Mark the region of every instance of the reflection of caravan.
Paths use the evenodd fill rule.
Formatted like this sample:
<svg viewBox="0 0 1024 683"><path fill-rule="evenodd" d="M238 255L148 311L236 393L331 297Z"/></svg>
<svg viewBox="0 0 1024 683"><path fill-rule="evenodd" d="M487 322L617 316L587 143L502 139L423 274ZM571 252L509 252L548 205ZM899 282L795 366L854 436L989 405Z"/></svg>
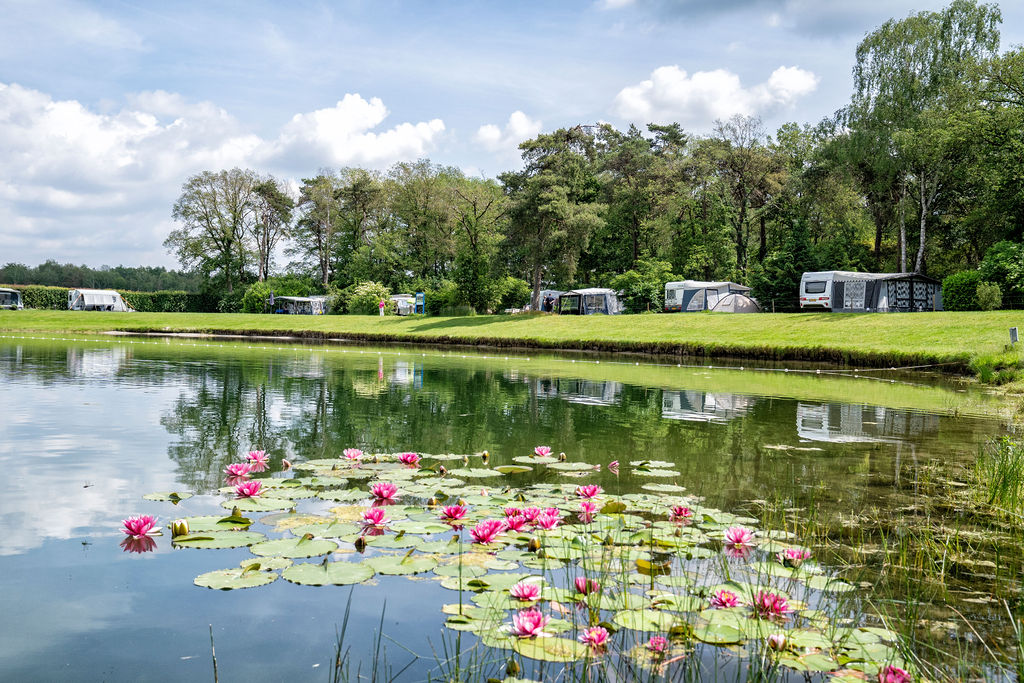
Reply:
<svg viewBox="0 0 1024 683"><path fill-rule="evenodd" d="M619 403L621 393L624 387L622 383L611 381L595 381L579 379L538 379L536 383L536 393L539 398L559 398L571 403L590 405L615 405Z"/></svg>
<svg viewBox="0 0 1024 683"><path fill-rule="evenodd" d="M796 419L797 433L800 438L814 441L838 443L851 443L855 442L896 443L911 437L918 437L928 434L937 434L939 427L939 417L935 415L881 407L852 404L815 404L800 402L797 406Z"/></svg>
<svg viewBox="0 0 1024 683"><path fill-rule="evenodd" d="M758 400L756 397L726 393L710 393L693 390L684 391L664 391L662 401L662 418L667 419L701 422L723 422L746 414Z"/></svg>
<svg viewBox="0 0 1024 683"><path fill-rule="evenodd" d="M866 273L837 271L805 272L801 278L799 301L801 309L818 309L843 312L930 311L943 311L941 284L938 280L914 273Z"/></svg>
<svg viewBox="0 0 1024 683"><path fill-rule="evenodd" d="M68 291L68 309L83 311L107 311L128 312L133 311L118 292L111 290L83 289L73 289Z"/></svg>
<svg viewBox="0 0 1024 683"><path fill-rule="evenodd" d="M751 288L732 282L713 282L687 280L676 282L668 282L665 286L665 312L715 310L721 300L732 294L738 294L747 299ZM746 312L746 310L731 310L728 312Z"/></svg>

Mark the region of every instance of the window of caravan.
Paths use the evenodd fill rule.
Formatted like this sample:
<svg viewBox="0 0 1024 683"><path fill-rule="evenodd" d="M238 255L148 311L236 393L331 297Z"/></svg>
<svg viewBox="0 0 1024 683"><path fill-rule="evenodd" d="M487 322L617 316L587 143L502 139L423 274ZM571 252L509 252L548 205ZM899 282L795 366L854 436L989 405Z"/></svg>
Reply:
<svg viewBox="0 0 1024 683"><path fill-rule="evenodd" d="M0 305L16 305L18 302L18 295L13 292L0 292Z"/></svg>
<svg viewBox="0 0 1024 683"><path fill-rule="evenodd" d="M603 294L589 294L585 296L585 301L586 309L590 312L595 313L599 312L604 313L609 313L605 305L605 298Z"/></svg>
<svg viewBox="0 0 1024 683"><path fill-rule="evenodd" d="M817 294L824 293L826 288L826 281L808 281L805 286L805 293L810 294Z"/></svg>
<svg viewBox="0 0 1024 683"><path fill-rule="evenodd" d="M704 302L705 294L704 290L698 290L692 297L687 305L687 311L697 311L704 310Z"/></svg>
<svg viewBox="0 0 1024 683"><path fill-rule="evenodd" d="M559 301L559 311L562 313L577 313L579 310L580 300L580 296L562 296Z"/></svg>
<svg viewBox="0 0 1024 683"><path fill-rule="evenodd" d="M676 290L672 289L668 289L666 293L666 299L669 300L674 301L676 298Z"/></svg>

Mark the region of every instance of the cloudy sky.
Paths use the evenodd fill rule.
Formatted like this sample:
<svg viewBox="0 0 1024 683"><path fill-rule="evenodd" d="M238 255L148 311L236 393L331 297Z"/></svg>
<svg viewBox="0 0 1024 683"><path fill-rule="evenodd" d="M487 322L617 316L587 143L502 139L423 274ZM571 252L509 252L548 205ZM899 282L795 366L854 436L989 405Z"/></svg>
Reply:
<svg viewBox="0 0 1024 683"><path fill-rule="evenodd" d="M738 113L761 116L770 129L787 120L814 122L840 108L849 98L854 48L863 35L890 17L941 8L945 2L929 0L527 0L507 2L357 0L329 2L189 2L157 3L0 0L0 261L34 265L48 258L90 265L177 265L161 244L173 225L169 213L184 180L192 173L240 165L294 179L328 168L356 165L383 169L396 161L425 157L489 177L518 164L517 143L543 130L601 120L617 124L679 121L692 132L707 132L715 119ZM1003 47L1024 42L1024 2L1003 2Z"/></svg>

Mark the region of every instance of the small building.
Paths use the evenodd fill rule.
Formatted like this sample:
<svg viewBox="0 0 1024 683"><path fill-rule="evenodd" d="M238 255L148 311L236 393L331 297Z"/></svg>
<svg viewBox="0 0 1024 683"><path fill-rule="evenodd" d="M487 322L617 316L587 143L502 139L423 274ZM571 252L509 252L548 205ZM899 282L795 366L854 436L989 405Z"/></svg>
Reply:
<svg viewBox="0 0 1024 683"><path fill-rule="evenodd" d="M68 310L131 312L135 309L130 308L118 292L111 290L85 289L73 289L68 292Z"/></svg>
<svg viewBox="0 0 1024 683"><path fill-rule="evenodd" d="M668 282L665 286L665 312L714 310L720 300L731 294L739 294L749 297L750 287L727 281L719 282L686 280L677 282Z"/></svg>
<svg viewBox="0 0 1024 683"><path fill-rule="evenodd" d="M327 311L327 297L323 296L300 297L288 296L274 296L273 301L274 313L282 314L305 315L324 315Z"/></svg>
<svg viewBox="0 0 1024 683"><path fill-rule="evenodd" d="M581 315L600 314L618 314L622 312L622 307L614 290L605 288L585 288L587 289L572 290L564 293L559 297L557 310L559 314Z"/></svg>
<svg viewBox="0 0 1024 683"><path fill-rule="evenodd" d="M22 296L20 291L8 288L0 288L0 309L19 310L23 310Z"/></svg>
<svg viewBox="0 0 1024 683"><path fill-rule="evenodd" d="M416 303L416 297L412 294L395 294L389 296L389 300L393 301L396 306L396 314L400 316L410 315L415 313Z"/></svg>
<svg viewBox="0 0 1024 683"><path fill-rule="evenodd" d="M799 300L801 309L847 312L894 312L943 311L941 281L916 273L867 273L843 271L805 272L801 278Z"/></svg>

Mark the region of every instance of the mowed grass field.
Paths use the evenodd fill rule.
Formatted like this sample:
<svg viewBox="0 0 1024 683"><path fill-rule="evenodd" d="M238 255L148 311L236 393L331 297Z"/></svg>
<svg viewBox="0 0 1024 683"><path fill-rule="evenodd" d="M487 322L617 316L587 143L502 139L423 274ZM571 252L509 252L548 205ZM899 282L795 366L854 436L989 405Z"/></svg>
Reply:
<svg viewBox="0 0 1024 683"><path fill-rule="evenodd" d="M622 351L777 360L821 361L880 367L946 363L951 370L967 370L972 364L1018 365L1020 352L1009 349L1009 327L1024 324L1024 311L914 313L910 314L848 314L826 313L755 314L688 313L597 316L517 315L454 317L310 316L174 313L118 313L26 310L0 312L1 332L101 333L109 331L265 335L378 342L389 341L611 351Z"/></svg>

